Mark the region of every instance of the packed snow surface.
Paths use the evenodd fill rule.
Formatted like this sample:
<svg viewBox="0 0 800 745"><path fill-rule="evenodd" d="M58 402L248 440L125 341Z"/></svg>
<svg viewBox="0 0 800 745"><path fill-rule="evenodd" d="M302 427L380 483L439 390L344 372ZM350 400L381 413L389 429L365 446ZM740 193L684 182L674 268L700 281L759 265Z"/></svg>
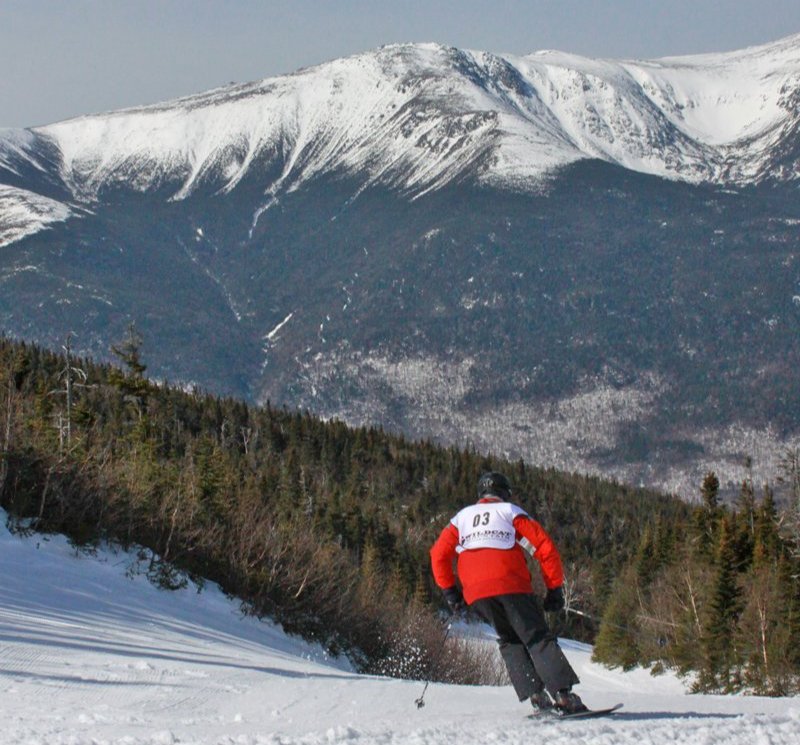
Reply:
<svg viewBox="0 0 800 745"><path fill-rule="evenodd" d="M800 700L689 695L671 675L654 678L642 670L625 674L592 664L588 646L562 642L582 681L576 690L595 708L622 702L626 705L613 719L554 721L529 719L527 705L518 703L510 687L463 687L433 683L427 690L424 709L414 706L423 684L356 674L345 661L328 659L322 651L284 634L277 626L241 616L238 605L210 586L171 592L158 590L136 571L142 567L134 555L99 549L93 556L78 552L60 537L10 535L5 526L5 514L0 512L0 741L7 745L193 744L300 745L369 743L426 745L546 742L550 745L644 745L651 743L795 744L800 736Z"/></svg>

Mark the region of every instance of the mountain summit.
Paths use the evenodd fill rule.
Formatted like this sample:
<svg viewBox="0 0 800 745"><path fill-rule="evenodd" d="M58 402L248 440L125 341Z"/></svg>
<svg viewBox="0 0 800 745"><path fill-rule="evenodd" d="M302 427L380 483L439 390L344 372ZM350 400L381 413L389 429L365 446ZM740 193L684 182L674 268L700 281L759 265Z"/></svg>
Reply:
<svg viewBox="0 0 800 745"><path fill-rule="evenodd" d="M103 356L132 319L145 332L152 373L234 394L306 407L356 423L373 422L420 436L463 442L570 468L595 471L689 491L704 469L741 463L743 451L761 450L764 463L796 434L798 327L800 311L796 191L800 164L800 35L738 52L643 61L593 60L554 51L514 57L429 44L393 45L277 78L226 87L170 102L80 118L28 130L0 130L0 329L53 344L73 330L83 351Z"/></svg>
<svg viewBox="0 0 800 745"><path fill-rule="evenodd" d="M275 191L294 188L318 174L345 171L402 189L416 196L468 173L488 183L529 185L558 168L581 159L596 158L637 171L691 182L746 183L772 178L797 178L789 163L773 172L773 152L793 144L798 124L797 88L800 83L800 34L777 43L733 53L635 62L596 60L555 52L542 52L522 57L503 56L430 44L390 46L281 77L244 85L234 85L167 103L77 119L0 137L0 164L13 171L21 160L40 165L37 152L53 147L60 176L75 198L93 198L101 188L121 182L145 190L168 183L176 187L171 198L181 199L203 184L230 192L253 165L280 165L280 175L268 185Z"/></svg>

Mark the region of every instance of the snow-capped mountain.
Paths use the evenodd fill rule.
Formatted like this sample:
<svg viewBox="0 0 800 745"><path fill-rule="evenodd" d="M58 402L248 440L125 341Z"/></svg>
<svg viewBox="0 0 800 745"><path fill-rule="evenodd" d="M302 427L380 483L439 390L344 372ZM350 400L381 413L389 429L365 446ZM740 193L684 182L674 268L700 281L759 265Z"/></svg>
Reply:
<svg viewBox="0 0 800 745"><path fill-rule="evenodd" d="M643 61L592 60L555 51L513 57L428 44L391 46L276 78L223 88L161 104L84 117L33 129L0 131L0 330L55 345L72 330L82 351L103 357L133 319L145 334L150 373L224 392L310 408L320 414L483 448L575 470L601 472L689 493L711 467L739 479L744 452L769 469L798 431L800 392L793 370L800 364L800 209L795 196L800 168L800 34L769 45L729 53Z"/></svg>
<svg viewBox="0 0 800 745"><path fill-rule="evenodd" d="M252 167L277 170L264 183L267 209L272 195L294 188L322 173L357 173L363 184L385 183L416 196L466 175L494 184L533 188L543 176L580 159L597 158L638 171L692 182L747 183L768 178L797 179L797 159L771 170L775 152L795 144L800 111L800 34L774 44L732 53L637 62L588 59L552 51L517 57L462 50L430 44L390 46L281 77L227 87L163 104L76 119L28 131L0 134L0 166L17 174L21 162L39 169L53 166L74 200L92 201L100 190L120 183L143 191L168 187L171 199L182 199L202 185L230 193ZM42 164L40 142L49 145L56 163ZM40 205L31 201L34 216L41 212Z"/></svg>

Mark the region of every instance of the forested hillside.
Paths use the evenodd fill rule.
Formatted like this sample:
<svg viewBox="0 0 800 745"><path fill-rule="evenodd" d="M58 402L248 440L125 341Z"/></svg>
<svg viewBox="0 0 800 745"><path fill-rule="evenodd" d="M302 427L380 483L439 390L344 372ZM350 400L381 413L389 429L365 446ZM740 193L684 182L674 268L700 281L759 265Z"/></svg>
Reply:
<svg viewBox="0 0 800 745"><path fill-rule="evenodd" d="M750 454L758 480L776 479L775 450L800 445L800 385L800 203L796 197L800 168L800 35L729 54L643 62L590 59L555 52L515 58L433 44L392 45L276 78L220 88L172 101L0 134L0 330L54 348L72 331L80 354L110 363L108 348L134 319L148 340L149 374L261 405L269 400L358 426L377 426L408 438L507 454L511 458L693 497L708 470L717 470L726 497L745 479L741 451Z"/></svg>
<svg viewBox="0 0 800 745"><path fill-rule="evenodd" d="M691 571L697 571L694 616L704 618L722 581L705 582L718 568L735 586L749 569L782 585L785 598L798 598L797 566L778 530L779 517L770 502L734 514L715 503L695 513L682 501L640 489L495 458L480 453L407 440L375 429L352 429L337 421L324 422L307 413L246 405L240 401L153 383L146 378L141 339L133 327L114 351L120 361L119 369L70 357L68 339L61 355L0 337L0 502L15 518L16 529L66 532L78 545L88 547L102 538L140 547L151 558L149 573L164 588L181 584L187 574L217 582L252 613L274 617L288 629L348 653L366 670L408 676L453 676L431 668L434 655L427 653L440 641L440 596L430 579L427 549L454 511L473 500L477 476L488 468L504 471L515 485L516 499L554 535L566 561L568 601L585 615L556 619L560 629L580 638L592 638L602 612L617 631L638 624L650 595L621 595L623 588L646 587L692 552ZM606 651L605 659L613 664L660 657L641 644L622 661ZM735 538L740 563L731 569L722 559L726 534ZM796 632L772 614L769 621L792 641ZM475 679L481 674L461 670L459 680Z"/></svg>
<svg viewBox="0 0 800 745"><path fill-rule="evenodd" d="M691 519L645 529L638 551L617 578L608 601L594 656L607 664L628 667L647 663L656 672L666 667L693 674L693 689L706 692L751 691L766 695L784 695L800 691L800 478L800 457L797 451L789 451L783 460L784 475L793 496L793 505L785 511L778 510L769 486L759 495L752 481L744 480L736 505L730 509L719 505L719 479L711 472L702 483L702 503L694 509Z"/></svg>

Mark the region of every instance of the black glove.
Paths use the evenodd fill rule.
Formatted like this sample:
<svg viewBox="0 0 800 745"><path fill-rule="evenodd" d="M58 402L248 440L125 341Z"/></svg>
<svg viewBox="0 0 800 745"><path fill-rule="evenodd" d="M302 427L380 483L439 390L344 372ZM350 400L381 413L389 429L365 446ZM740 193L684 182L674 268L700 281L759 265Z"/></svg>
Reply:
<svg viewBox="0 0 800 745"><path fill-rule="evenodd" d="M459 614L465 610L466 605L461 592L456 585L454 586L443 590L443 594L448 605L453 614Z"/></svg>
<svg viewBox="0 0 800 745"><path fill-rule="evenodd" d="M562 587L560 586L548 590L543 602L543 607L546 612L555 612L559 611L565 607L565 601Z"/></svg>

